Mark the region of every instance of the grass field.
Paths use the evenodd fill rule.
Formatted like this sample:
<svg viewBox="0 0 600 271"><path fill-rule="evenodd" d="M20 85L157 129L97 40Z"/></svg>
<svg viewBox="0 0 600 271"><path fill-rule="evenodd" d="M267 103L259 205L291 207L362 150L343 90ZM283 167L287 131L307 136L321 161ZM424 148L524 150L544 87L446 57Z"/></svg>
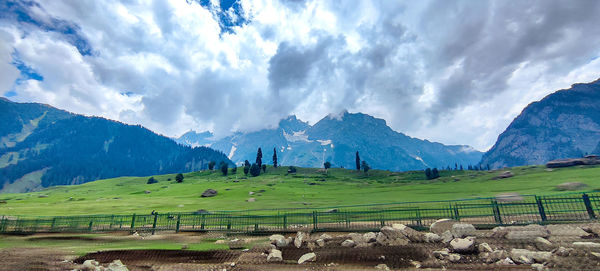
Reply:
<svg viewBox="0 0 600 271"><path fill-rule="evenodd" d="M600 188L600 166L585 166L549 170L542 166L510 168L515 177L496 180L492 179L505 170L489 171L441 171L441 177L435 180L425 180L424 172L394 172L373 170L366 173L343 169L332 169L326 174L310 168L299 168L296 174L287 174L287 167L268 168L267 173L257 177L246 177L240 169L236 175L222 176L220 171L206 171L187 173L182 184L174 182L175 174L155 176L159 183L146 185L148 177L123 177L96 181L80 185L53 187L39 192L18 194L0 194L0 211L1 215L36 215L45 216L91 214L148 214L153 210L160 212L186 212L200 210L238 210L272 208L296 208L415 201L446 200L494 196L499 193L512 192L541 195L561 193L555 189L556 185L566 182L581 182L589 185L587 191ZM199 197L208 187L217 190L218 196L207 198ZM250 198L255 198L255 202L246 202Z"/></svg>

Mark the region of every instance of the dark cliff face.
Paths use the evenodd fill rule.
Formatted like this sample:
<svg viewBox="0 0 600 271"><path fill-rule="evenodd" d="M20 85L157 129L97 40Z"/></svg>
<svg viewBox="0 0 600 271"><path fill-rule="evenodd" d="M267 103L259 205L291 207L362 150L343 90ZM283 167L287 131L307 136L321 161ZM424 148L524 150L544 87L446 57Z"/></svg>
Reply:
<svg viewBox="0 0 600 271"><path fill-rule="evenodd" d="M600 80L586 84L575 84L569 89L561 90L547 96L540 101L532 103L525 108L522 112L499 137L495 145L482 157L482 164L489 164L495 168L510 166L533 165L542 164L555 159L579 157L595 152L600 140Z"/></svg>
<svg viewBox="0 0 600 271"><path fill-rule="evenodd" d="M106 178L122 176L139 176L192 171L205 168L209 161L223 161L231 163L224 154L205 147L193 148L178 144L171 139L156 134L149 130L138 125L127 125L119 122L97 117L87 117L66 112L46 105L31 103L15 103L2 99L0 103L0 118L6 125L0 131L0 191L9 192L24 192L51 186L75 184Z"/></svg>
<svg viewBox="0 0 600 271"><path fill-rule="evenodd" d="M359 151L361 158L369 163L371 167L378 169L401 170L417 170L429 167L453 167L455 163L464 165L475 164L481 159L481 153L467 146L450 146L409 137L390 128L383 119L379 119L366 114L345 112L339 115L331 115L324 118L312 126L299 120L294 116L282 120L277 128L267 129L249 133L237 133L232 136L215 141L209 146L229 154L229 158L238 163L245 160L254 161L257 148L261 147L263 151L263 157L269 157L262 162L270 163L273 149L278 151L278 160L281 165L292 165L310 167L322 167L324 161L330 161L334 167L355 168L355 152Z"/></svg>

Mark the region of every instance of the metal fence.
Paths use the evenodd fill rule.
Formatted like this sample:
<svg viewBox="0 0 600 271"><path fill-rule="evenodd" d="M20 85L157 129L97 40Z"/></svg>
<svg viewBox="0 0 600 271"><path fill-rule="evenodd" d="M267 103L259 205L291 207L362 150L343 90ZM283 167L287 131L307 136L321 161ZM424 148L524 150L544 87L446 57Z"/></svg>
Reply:
<svg viewBox="0 0 600 271"><path fill-rule="evenodd" d="M220 231L254 233L294 232L299 231L361 231L376 230L383 226L400 223L417 228L426 228L438 219L449 218L470 223L480 228L501 225L513 225L517 224L573 222L595 220L600 210L600 193L575 193L546 196L523 196L516 200L504 201L494 198L481 198L465 200L417 202L344 206L321 208L262 209L239 211L226 211L137 215L107 215L36 217L0 216L0 233L83 232L122 231L173 231Z"/></svg>

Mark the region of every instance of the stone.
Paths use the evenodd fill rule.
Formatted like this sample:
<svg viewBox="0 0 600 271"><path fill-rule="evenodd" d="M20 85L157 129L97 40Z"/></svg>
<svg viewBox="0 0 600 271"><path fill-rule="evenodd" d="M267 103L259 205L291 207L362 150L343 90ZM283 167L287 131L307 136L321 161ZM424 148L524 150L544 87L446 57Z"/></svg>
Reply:
<svg viewBox="0 0 600 271"><path fill-rule="evenodd" d="M430 232L440 235L446 231L451 230L453 225L460 222L452 219L441 219L436 221L430 226Z"/></svg>
<svg viewBox="0 0 600 271"><path fill-rule="evenodd" d="M282 235L276 234L270 236L269 239L272 245L273 244L279 248L286 247L290 244L291 240L291 238L286 238Z"/></svg>
<svg viewBox="0 0 600 271"><path fill-rule="evenodd" d="M324 211L326 212L324 213L336 213L340 210L336 209L329 209Z"/></svg>
<svg viewBox="0 0 600 271"><path fill-rule="evenodd" d="M385 237L392 240L400 238L405 238L405 236L400 229L395 228L387 226L385 226L380 229L380 232L385 235Z"/></svg>
<svg viewBox="0 0 600 271"><path fill-rule="evenodd" d="M424 240L423 234L409 227L402 224L394 224L393 223L392 228L400 230L403 235L412 242L423 242Z"/></svg>
<svg viewBox="0 0 600 271"><path fill-rule="evenodd" d="M129 269L118 259L110 263L106 269L104 270L111 271L129 271Z"/></svg>
<svg viewBox="0 0 600 271"><path fill-rule="evenodd" d="M442 232L441 239L442 237L442 242L446 244L452 241L454 238L453 234L448 230L443 233Z"/></svg>
<svg viewBox="0 0 600 271"><path fill-rule="evenodd" d="M571 225L565 225L557 224L555 225L547 225L546 228L549 232L551 236L561 236L568 237L581 238L589 236L590 234L579 227Z"/></svg>
<svg viewBox="0 0 600 271"><path fill-rule="evenodd" d="M413 267L417 269L421 268L422 264L418 261L415 261L411 260L410 263Z"/></svg>
<svg viewBox="0 0 600 271"><path fill-rule="evenodd" d="M325 233L321 235L320 238L321 239L323 239L325 241L329 241L333 239L333 237L332 237L328 234Z"/></svg>
<svg viewBox="0 0 600 271"><path fill-rule="evenodd" d="M556 189L560 191L573 191L586 189L588 186L588 185L583 183L577 182L564 182L566 183L562 183L556 186Z"/></svg>
<svg viewBox="0 0 600 271"><path fill-rule="evenodd" d="M227 244L228 245L230 249L243 249L244 247L245 242L242 240L236 238L228 241Z"/></svg>
<svg viewBox="0 0 600 271"><path fill-rule="evenodd" d="M547 269L543 264L535 263L531 265L531 268L534 270L538 271L542 271Z"/></svg>
<svg viewBox="0 0 600 271"><path fill-rule="evenodd" d="M245 201L249 202L254 202L257 200L254 198L250 198Z"/></svg>
<svg viewBox="0 0 600 271"><path fill-rule="evenodd" d="M319 247L324 247L325 245L325 241L322 239L318 239L315 241L316 243Z"/></svg>
<svg viewBox="0 0 600 271"><path fill-rule="evenodd" d="M459 253L470 253L475 251L475 238L473 237L469 237L465 238L456 238L451 241L450 244L452 251Z"/></svg>
<svg viewBox="0 0 600 271"><path fill-rule="evenodd" d="M539 250L549 250L553 248L553 244L551 242L544 238L540 237L536 237L534 240L535 247Z"/></svg>
<svg viewBox="0 0 600 271"><path fill-rule="evenodd" d="M376 234L376 244L381 245L379 246L384 246L388 245L389 240L386 236L386 235L380 232Z"/></svg>
<svg viewBox="0 0 600 271"><path fill-rule="evenodd" d="M599 160L597 156L585 156L587 157L579 158L565 159L561 159L549 161L546 165L546 167L551 168L568 167L580 165L589 165L600 164L600 158Z"/></svg>
<svg viewBox="0 0 600 271"><path fill-rule="evenodd" d="M84 271L93 271L100 270L98 265L100 264L97 261L93 260L86 260L82 265L81 270Z"/></svg>
<svg viewBox="0 0 600 271"><path fill-rule="evenodd" d="M506 258L508 257L508 253L504 250L495 250L491 252L485 252L480 254L480 258L482 258L486 263L490 264Z"/></svg>
<svg viewBox="0 0 600 271"><path fill-rule="evenodd" d="M515 265L514 261L513 261L509 258L507 256L507 258L500 260L494 264L498 265Z"/></svg>
<svg viewBox="0 0 600 271"><path fill-rule="evenodd" d="M563 257L567 257L570 256L571 252L575 251L574 250L573 248L567 248L560 246L562 247L557 248L554 252L555 255Z"/></svg>
<svg viewBox="0 0 600 271"><path fill-rule="evenodd" d="M507 232L504 238L511 240L524 240L531 241L537 237L541 237L545 238L550 236L549 232L544 226L532 224L533 225L509 227L504 228Z"/></svg>
<svg viewBox="0 0 600 271"><path fill-rule="evenodd" d="M267 257L267 262L279 262L283 261L282 254L283 253L279 250L275 249L271 249Z"/></svg>
<svg viewBox="0 0 600 271"><path fill-rule="evenodd" d="M310 253L309 253L302 255L298 261L298 264L302 264L306 262L312 262L316 261L316 254L312 252Z"/></svg>
<svg viewBox="0 0 600 271"><path fill-rule="evenodd" d="M450 253L448 249L441 249L443 250L433 251L433 253L432 253L435 258L442 260L448 257Z"/></svg>
<svg viewBox="0 0 600 271"><path fill-rule="evenodd" d="M451 231L454 237L457 238L463 238L469 236L474 236L476 232L476 231L475 227L471 224L465 223L457 223L452 225L452 229Z"/></svg>
<svg viewBox="0 0 600 271"><path fill-rule="evenodd" d="M373 232L368 232L363 235L363 240L364 238L365 242L370 243L377 241L376 240L377 235Z"/></svg>
<svg viewBox="0 0 600 271"><path fill-rule="evenodd" d="M493 250L489 244L486 243L482 243L478 245L478 248L479 252L493 252Z"/></svg>
<svg viewBox="0 0 600 271"><path fill-rule="evenodd" d="M350 239L343 241L341 244L342 247L354 247L356 244L353 240Z"/></svg>
<svg viewBox="0 0 600 271"><path fill-rule="evenodd" d="M375 268L376 270L389 271L390 271L390 268L385 264L378 264Z"/></svg>
<svg viewBox="0 0 600 271"><path fill-rule="evenodd" d="M363 244L367 243L363 235L362 234L354 233L350 233L349 235L348 233L348 238L350 238L356 245Z"/></svg>
<svg viewBox="0 0 600 271"><path fill-rule="evenodd" d="M201 197L212 197L216 196L218 192L216 190L212 189L208 189L204 191L201 195Z"/></svg>
<svg viewBox="0 0 600 271"><path fill-rule="evenodd" d="M549 261L552 256L552 252L540 252L532 251L525 249L512 249L510 253L511 257L513 261L525 264L530 264L534 262L541 263L543 263Z"/></svg>
<svg viewBox="0 0 600 271"><path fill-rule="evenodd" d="M251 191L247 194L252 195L254 195L254 193L255 192Z"/></svg>
<svg viewBox="0 0 600 271"><path fill-rule="evenodd" d="M149 194L152 192L148 190L145 190L144 192L145 194Z"/></svg>
<svg viewBox="0 0 600 271"><path fill-rule="evenodd" d="M447 256L447 260L453 263L456 263L460 261L461 259L461 255L454 253L450 253L448 257Z"/></svg>
<svg viewBox="0 0 600 271"><path fill-rule="evenodd" d="M424 241L428 243L436 243L442 241L442 237L441 237L437 234L429 232L424 234Z"/></svg>
<svg viewBox="0 0 600 271"><path fill-rule="evenodd" d="M596 260L600 260L600 253L596 252L590 252L590 255L594 257Z"/></svg>
<svg viewBox="0 0 600 271"><path fill-rule="evenodd" d="M306 242L309 238L309 234L304 232L298 232L294 240L294 244L296 248L300 248L304 242Z"/></svg>
<svg viewBox="0 0 600 271"><path fill-rule="evenodd" d="M590 249L595 248L600 248L600 243L588 242L574 242L573 245L575 247L582 248L586 248Z"/></svg>

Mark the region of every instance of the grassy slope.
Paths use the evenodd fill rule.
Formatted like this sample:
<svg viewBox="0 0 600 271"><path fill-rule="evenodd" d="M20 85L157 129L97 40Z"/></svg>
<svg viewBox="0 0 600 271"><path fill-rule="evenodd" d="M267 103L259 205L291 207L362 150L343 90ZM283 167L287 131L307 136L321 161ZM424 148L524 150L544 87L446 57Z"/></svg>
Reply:
<svg viewBox="0 0 600 271"><path fill-rule="evenodd" d="M176 183L167 179L175 180L174 175L154 176L160 182L150 185L146 184L148 177L124 177L97 181L80 185L55 187L40 192L19 194L0 194L0 200L6 200L7 204L0 204L0 214L9 215L46 215L107 214L145 214L155 210L159 212L175 212L194 211L199 209L214 210L236 210L266 208L311 207L413 201L442 200L492 196L504 192L517 192L523 194L547 194L560 193L554 189L556 185L565 182L582 182L590 186L587 190L600 188L600 166L595 166L555 169L550 172L541 166L511 168L516 177L500 180L491 180L502 171L487 172L459 171L442 172L442 177L434 181L423 180L423 172L407 172L399 173L384 171L370 171L368 176L361 172L343 169L330 169L328 175L318 173L316 169L300 168L297 174L286 174L287 167L269 168L267 173L259 177L243 179L243 173L239 170L237 176L240 182L234 182L236 175L222 176L219 171L210 172L206 171L184 174L185 178L184 183ZM201 198L200 194L207 188L218 189L218 196L210 198ZM249 196L250 191L257 191L263 189L267 191ZM256 202L245 202L250 197L256 198ZM309 185L312 181L319 185ZM324 178L325 182L316 181ZM145 189L152 193L145 194ZM456 177L461 180L453 181Z"/></svg>

